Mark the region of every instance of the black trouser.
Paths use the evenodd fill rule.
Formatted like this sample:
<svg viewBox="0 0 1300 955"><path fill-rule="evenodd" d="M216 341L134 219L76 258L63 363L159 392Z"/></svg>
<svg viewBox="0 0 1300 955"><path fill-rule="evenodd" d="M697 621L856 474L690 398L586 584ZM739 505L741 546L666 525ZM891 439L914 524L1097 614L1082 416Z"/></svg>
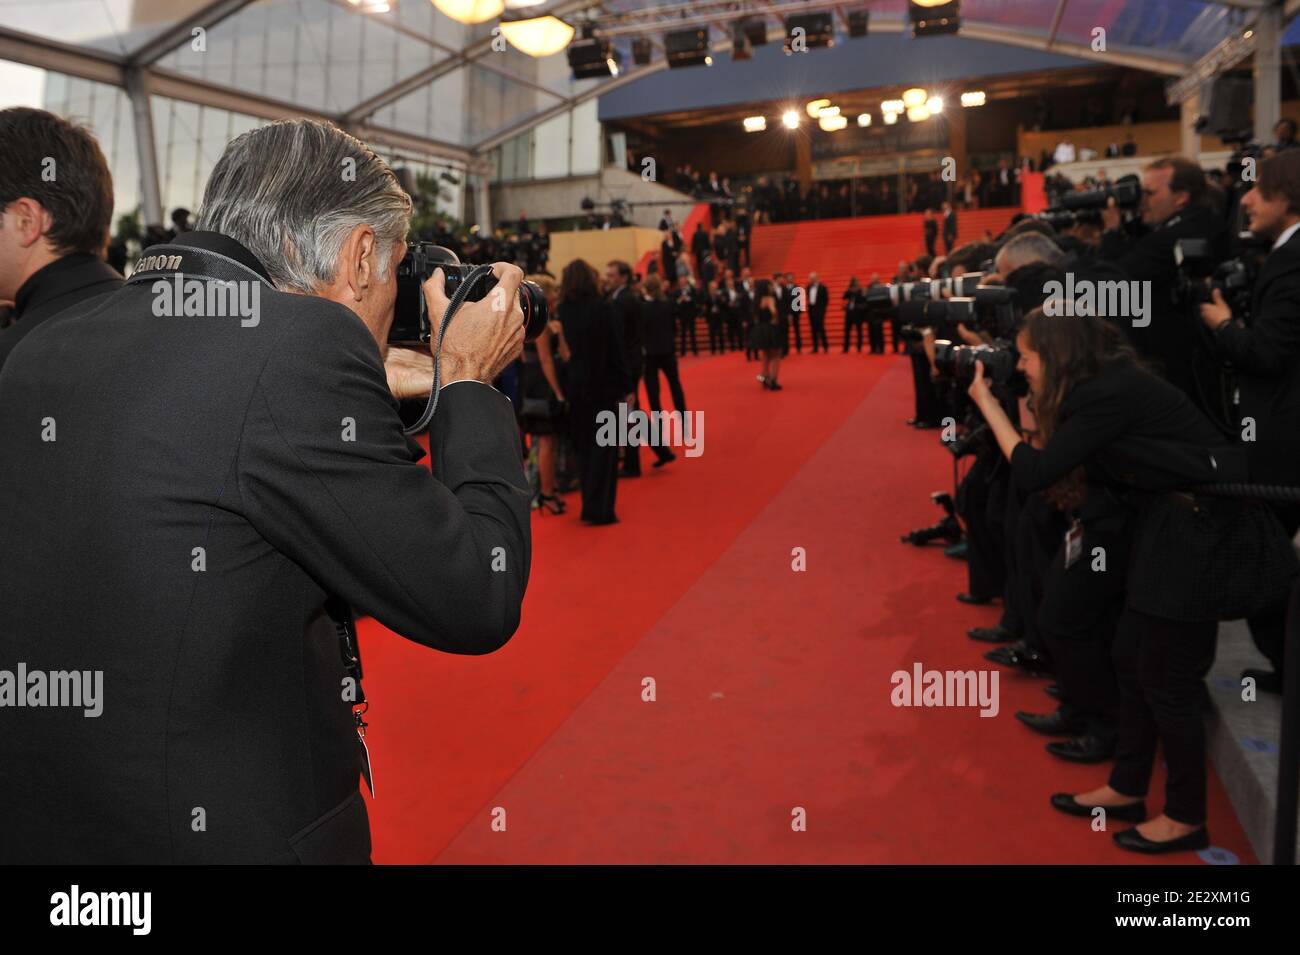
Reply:
<svg viewBox="0 0 1300 955"><path fill-rule="evenodd" d="M819 345L825 352L829 352L829 344L825 329L825 319L823 314L815 315L810 313L809 318L812 348L813 353L817 353Z"/></svg>
<svg viewBox="0 0 1300 955"><path fill-rule="evenodd" d="M718 315L710 314L707 319L710 355L725 351L725 346L723 326L723 319Z"/></svg>
<svg viewBox="0 0 1300 955"><path fill-rule="evenodd" d="M931 375L930 363L923 350L918 346L910 355L913 373L915 397L915 417L917 421L938 425L941 417L941 405Z"/></svg>
<svg viewBox="0 0 1300 955"><path fill-rule="evenodd" d="M802 313L797 311L792 311L789 316L789 329L792 330L794 346L797 352L801 352L802 348L802 338L800 326L800 317ZM790 337L787 335L784 351L788 355L790 348Z"/></svg>
<svg viewBox="0 0 1300 955"><path fill-rule="evenodd" d="M661 412L659 375L661 371L667 379L675 410L682 415L683 435L687 426L685 416L687 411L683 388L680 380L676 358L672 353L660 355L647 354L645 358L645 385L648 403L652 412ZM668 457L671 453L670 449L654 446L655 453L662 460Z"/></svg>
<svg viewBox="0 0 1300 955"><path fill-rule="evenodd" d="M1039 609L1043 603L1045 591L1045 576L1053 555L1057 553L1068 525L1059 511L1040 493L1031 493L1023 498L1017 516L1017 525L1015 533L1015 563L1016 573L1012 581L1018 617L1023 630L1022 637L1028 644L1050 659L1052 651L1044 639L1039 623Z"/></svg>
<svg viewBox="0 0 1300 955"><path fill-rule="evenodd" d="M599 409L593 405L574 404L569 419L582 498L581 519L593 521L606 521L614 519L618 472L619 450L617 445L601 446L596 441L599 425L596 419Z"/></svg>
<svg viewBox="0 0 1300 955"><path fill-rule="evenodd" d="M1053 660L1054 674L1063 696L1062 713L1084 724L1084 733L1109 740L1115 737L1119 708L1119 689L1112 657L1115 630L1124 607L1129 531L1127 519L1112 516L1084 521L1079 557L1066 569L1064 537L1043 573L1043 595L1035 622Z"/></svg>
<svg viewBox="0 0 1300 955"><path fill-rule="evenodd" d="M843 352L847 353L850 343L851 333L855 328L857 333L856 344L856 350L860 352L862 350L863 338L863 326L864 322L859 318L855 316L851 318L846 313L844 328L844 337ZM874 344L872 349L874 352Z"/></svg>
<svg viewBox="0 0 1300 955"><path fill-rule="evenodd" d="M743 347L743 343L741 335L742 329L742 325L740 315L735 310L728 313L726 320L726 328L728 349L734 349L738 350Z"/></svg>
<svg viewBox="0 0 1300 955"><path fill-rule="evenodd" d="M1020 514L1022 506L1022 493L1017 489L1014 480L1009 480L1004 487L1003 519L1001 524L1006 572L1003 594L1003 611L998 625L1016 637L1024 636L1024 628L1017 588L1017 580L1021 570L1018 563L1017 541L1020 525Z"/></svg>
<svg viewBox="0 0 1300 955"><path fill-rule="evenodd" d="M628 412L639 409L639 393L644 364L644 358L640 356L629 356L627 363L632 376L632 400ZM637 443L629 440L626 446L622 448L623 472L626 476L635 477L641 474L639 451L640 447Z"/></svg>
<svg viewBox="0 0 1300 955"><path fill-rule="evenodd" d="M696 328L697 317L693 314L679 322L679 354L685 355L689 343L690 352L694 355L698 355L698 348Z"/></svg>
<svg viewBox="0 0 1300 955"><path fill-rule="evenodd" d="M1001 455L990 449L979 453L957 489L956 508L965 526L967 541L968 591L973 596L989 598L1003 593L1006 571L1004 557L1003 535L994 531L990 521L990 504L995 499L1000 511L1004 500L1006 469L1000 467Z"/></svg>
<svg viewBox="0 0 1300 955"><path fill-rule="evenodd" d="M1206 822L1207 761L1203 679L1212 662L1217 634L1217 622L1184 623L1151 617L1126 608L1121 618L1115 638L1114 659L1120 690L1120 720L1115 762L1108 784L1119 793L1135 797L1145 797L1158 747L1162 751L1167 769L1165 815L1178 822L1196 826Z"/></svg>
<svg viewBox="0 0 1300 955"><path fill-rule="evenodd" d="M884 329L884 318L872 318L867 321L870 350L872 354L882 354L885 352Z"/></svg>
<svg viewBox="0 0 1300 955"><path fill-rule="evenodd" d="M893 347L893 351L897 353L902 351L904 346L900 333L901 323L900 319L896 313L890 319Z"/></svg>
<svg viewBox="0 0 1300 955"><path fill-rule="evenodd" d="M1259 651L1269 660L1279 677L1283 674L1287 599L1285 595L1274 608L1251 617L1247 621L1252 639ZM1273 504L1274 509L1288 537L1293 539L1300 526L1300 507L1293 504Z"/></svg>

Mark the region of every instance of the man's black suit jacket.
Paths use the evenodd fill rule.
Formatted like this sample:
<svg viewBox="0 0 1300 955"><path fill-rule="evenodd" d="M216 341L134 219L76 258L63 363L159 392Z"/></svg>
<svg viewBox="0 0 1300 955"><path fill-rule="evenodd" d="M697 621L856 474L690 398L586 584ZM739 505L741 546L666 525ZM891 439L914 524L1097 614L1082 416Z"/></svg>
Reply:
<svg viewBox="0 0 1300 955"><path fill-rule="evenodd" d="M810 285L806 291L806 307L809 313L810 320L819 322L824 319L829 303L829 293L827 287L819 282L814 285ZM816 301L813 300L813 288L816 288Z"/></svg>
<svg viewBox="0 0 1300 955"><path fill-rule="evenodd" d="M1283 246L1268 253L1253 290L1250 324L1232 322L1220 328L1214 338L1219 351L1233 366L1240 397L1239 414L1255 419L1255 439L1251 446L1252 479L1259 481L1300 484L1300 233L1294 233Z"/></svg>
<svg viewBox="0 0 1300 955"><path fill-rule="evenodd" d="M371 842L359 788L360 748L352 723L338 641L322 609L328 591L417 643L452 653L485 654L502 646L516 630L530 563L529 499L510 402L487 385L467 381L446 386L429 435L432 475L419 464L420 447L403 435L375 340L353 311L327 300L260 287L260 320L248 328L238 318L156 317L151 283L139 281L42 324L14 351L0 376L0 554L7 555L0 579L0 670L103 671L103 715L87 718L79 708L0 708L0 863L366 862ZM371 694L372 716L384 712L384 699ZM376 787L383 788L386 766L375 766Z"/></svg>
<svg viewBox="0 0 1300 955"><path fill-rule="evenodd" d="M102 259L86 253L73 253L50 263L31 276L17 292L15 305L17 322L0 332L0 369L4 366L9 355L26 336L48 318L89 299L112 292L122 285L122 276Z"/></svg>
<svg viewBox="0 0 1300 955"><path fill-rule="evenodd" d="M1151 281L1151 312L1149 326L1128 328L1129 336L1136 349L1172 383L1202 405L1201 395L1194 371L1198 350L1204 355L1201 318L1190 309L1180 308L1174 297L1179 277L1173 250L1178 240L1192 238L1210 239L1214 244L1216 257L1222 252L1226 231L1225 221L1208 209L1189 209L1136 240L1111 230L1103 234L1098 254L1124 271L1132 281Z"/></svg>

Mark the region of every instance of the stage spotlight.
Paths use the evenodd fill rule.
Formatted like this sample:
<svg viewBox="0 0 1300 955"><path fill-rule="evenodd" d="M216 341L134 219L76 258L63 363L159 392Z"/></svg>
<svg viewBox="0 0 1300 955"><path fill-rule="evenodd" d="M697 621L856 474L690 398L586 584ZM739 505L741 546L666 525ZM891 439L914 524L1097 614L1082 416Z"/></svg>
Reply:
<svg viewBox="0 0 1300 955"><path fill-rule="evenodd" d="M638 37L631 40L631 49L633 61L635 65L647 65L651 62L652 54L652 43L648 38Z"/></svg>
<svg viewBox="0 0 1300 955"><path fill-rule="evenodd" d="M815 99L806 104L806 111L810 118L817 118L822 108L829 107L831 100L824 98Z"/></svg>
<svg viewBox="0 0 1300 955"><path fill-rule="evenodd" d="M907 111L907 118L912 122L920 122L930 118L931 113L928 107L924 105L914 107L910 107Z"/></svg>
<svg viewBox="0 0 1300 955"><path fill-rule="evenodd" d="M831 132L841 130L847 126L847 118L837 114L833 115L824 115L819 118L819 127L825 131Z"/></svg>
<svg viewBox="0 0 1300 955"><path fill-rule="evenodd" d="M840 107L834 106L826 106L818 111L818 118L822 118L838 116L842 113Z"/></svg>
<svg viewBox="0 0 1300 955"><path fill-rule="evenodd" d="M787 54L794 52L795 30L802 30L801 40L803 45L803 49L826 48L833 46L833 15L827 12L786 16L784 21L785 31L785 40L784 49Z"/></svg>
<svg viewBox="0 0 1300 955"><path fill-rule="evenodd" d="M854 38L864 37L868 35L869 12L866 8L862 10L850 11L847 15L848 31L849 37Z"/></svg>
<svg viewBox="0 0 1300 955"><path fill-rule="evenodd" d="M782 121L785 127L789 129L797 129L800 124L800 118L799 113L795 110L787 110L782 117Z"/></svg>
<svg viewBox="0 0 1300 955"><path fill-rule="evenodd" d="M913 37L958 33L960 26L960 0L909 0L909 16L913 26Z"/></svg>
<svg viewBox="0 0 1300 955"><path fill-rule="evenodd" d="M869 113L862 113L857 116L857 123L859 127L869 127L872 123L872 115Z"/></svg>
<svg viewBox="0 0 1300 955"><path fill-rule="evenodd" d="M668 68L676 68L703 65L711 65L711 58L709 54L709 32L707 28L679 31L665 34L664 41Z"/></svg>
<svg viewBox="0 0 1300 955"><path fill-rule="evenodd" d="M881 109L882 113L892 113L896 114L901 113L905 110L906 106L901 99L885 100L881 104Z"/></svg>
<svg viewBox="0 0 1300 955"><path fill-rule="evenodd" d="M931 114L937 114L942 112L944 107L944 102L942 98L936 95L929 98L925 105Z"/></svg>
<svg viewBox="0 0 1300 955"><path fill-rule="evenodd" d="M892 125L897 123L899 113L890 111L882 114L883 122L887 125Z"/></svg>
<svg viewBox="0 0 1300 955"><path fill-rule="evenodd" d="M901 101L906 108L912 108L924 105L928 97L926 90L919 88L911 88L903 92Z"/></svg>
<svg viewBox="0 0 1300 955"><path fill-rule="evenodd" d="M976 107L985 105L986 99L986 94L982 91L970 91L961 93L960 101L962 107Z"/></svg>
<svg viewBox="0 0 1300 955"><path fill-rule="evenodd" d="M746 132L757 132L766 130L766 118L763 116L746 117L743 121L743 127Z"/></svg>
<svg viewBox="0 0 1300 955"><path fill-rule="evenodd" d="M596 78L618 75L622 55L606 40L593 37L587 37L573 42L568 46L567 57L575 79Z"/></svg>

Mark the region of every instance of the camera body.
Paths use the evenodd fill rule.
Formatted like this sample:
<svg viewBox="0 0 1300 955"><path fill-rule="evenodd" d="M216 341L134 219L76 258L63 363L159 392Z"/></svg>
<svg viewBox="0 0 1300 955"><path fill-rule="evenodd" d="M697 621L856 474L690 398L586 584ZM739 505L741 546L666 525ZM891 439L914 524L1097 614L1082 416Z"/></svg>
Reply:
<svg viewBox="0 0 1300 955"><path fill-rule="evenodd" d="M1175 244L1174 257L1179 270L1178 293L1180 299L1195 305L1212 301L1212 290L1218 288L1236 318L1248 318L1259 265L1254 255L1249 252L1235 258L1220 262L1215 259L1213 242L1206 239L1182 239Z"/></svg>
<svg viewBox="0 0 1300 955"><path fill-rule="evenodd" d="M1011 385L1018 376L1017 368L1019 356L1014 346L1006 342L998 342L991 345L959 345L947 340L937 340L935 344L935 365L942 376L952 379L963 385L968 385L974 380L977 361L984 365L985 375L996 385Z"/></svg>
<svg viewBox="0 0 1300 955"><path fill-rule="evenodd" d="M1128 175L1106 187L1078 192L1063 192L1056 204L1035 216L1060 232L1079 223L1101 223L1101 210L1108 206L1112 198L1121 210L1135 210L1141 201L1140 179L1135 175Z"/></svg>
<svg viewBox="0 0 1300 955"><path fill-rule="evenodd" d="M435 335L427 308L422 287L437 268L443 270L446 296L451 299L477 266L463 265L450 249L427 242L412 243L396 270L397 294L394 319L387 338L390 344L430 343ZM525 281L519 285L518 298L524 318L525 340L535 340L545 327L549 317L545 295L536 283ZM479 280L466 301L479 301L486 297L498 283L494 274Z"/></svg>

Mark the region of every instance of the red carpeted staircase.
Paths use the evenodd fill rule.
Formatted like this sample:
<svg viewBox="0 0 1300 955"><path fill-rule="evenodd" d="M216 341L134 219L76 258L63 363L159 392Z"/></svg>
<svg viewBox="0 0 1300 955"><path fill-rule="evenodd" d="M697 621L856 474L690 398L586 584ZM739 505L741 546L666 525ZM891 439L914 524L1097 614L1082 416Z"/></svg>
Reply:
<svg viewBox="0 0 1300 955"><path fill-rule="evenodd" d="M911 260L925 252L922 213L807 221L755 227L751 248L752 270L755 278L769 278L776 272L794 272L797 284L806 285L810 271L816 271L830 293L826 324L828 340L833 348L842 348L844 313L842 295L853 275L865 286L875 272L883 283L891 281L901 260ZM1005 229L1018 208L998 208L958 212L958 244L981 239L986 229L995 236ZM805 347L808 343L807 323L803 321Z"/></svg>

